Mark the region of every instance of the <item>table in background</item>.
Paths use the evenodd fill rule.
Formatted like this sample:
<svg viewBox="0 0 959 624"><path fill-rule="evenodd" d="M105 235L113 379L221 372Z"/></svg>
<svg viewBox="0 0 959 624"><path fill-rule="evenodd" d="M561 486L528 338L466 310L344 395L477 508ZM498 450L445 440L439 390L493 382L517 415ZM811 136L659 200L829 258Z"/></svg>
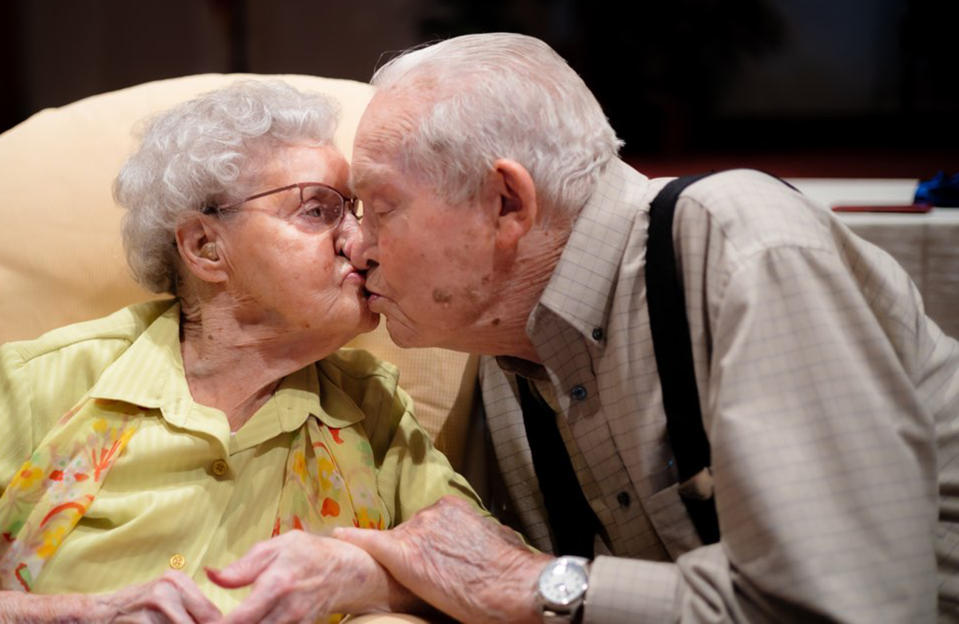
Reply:
<svg viewBox="0 0 959 624"><path fill-rule="evenodd" d="M860 236L884 249L902 265L912 278L922 295L927 314L950 336L959 337L959 208L934 208L928 213L835 213L847 226ZM797 178L788 180L807 196L827 207L835 205L911 204L918 181L906 179L829 179Z"/></svg>

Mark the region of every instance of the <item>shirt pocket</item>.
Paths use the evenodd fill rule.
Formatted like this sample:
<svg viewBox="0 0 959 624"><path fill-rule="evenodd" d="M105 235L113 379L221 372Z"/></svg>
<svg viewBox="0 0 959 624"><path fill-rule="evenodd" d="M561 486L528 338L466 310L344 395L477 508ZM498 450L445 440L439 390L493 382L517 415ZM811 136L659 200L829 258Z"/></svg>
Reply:
<svg viewBox="0 0 959 624"><path fill-rule="evenodd" d="M650 521L657 533L671 559L675 561L682 554L703 545L697 533L679 493L679 483L674 483L669 486L650 495L645 501L645 509Z"/></svg>

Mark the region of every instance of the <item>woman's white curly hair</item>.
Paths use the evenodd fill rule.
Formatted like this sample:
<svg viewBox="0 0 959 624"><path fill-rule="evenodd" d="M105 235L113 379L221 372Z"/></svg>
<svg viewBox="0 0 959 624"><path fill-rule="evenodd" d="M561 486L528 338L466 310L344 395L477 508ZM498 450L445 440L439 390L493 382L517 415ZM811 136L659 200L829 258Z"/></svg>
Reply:
<svg viewBox="0 0 959 624"><path fill-rule="evenodd" d="M236 187L241 172L253 170L272 145L298 143L332 144L340 110L334 100L322 94L302 92L281 81L246 80L200 96L148 120L139 148L123 165L114 183L114 198L127 210L123 222L123 240L128 263L137 281L151 291L177 293L177 252L174 241L175 228L185 214L203 209L215 197L223 201L234 199L245 190Z"/></svg>

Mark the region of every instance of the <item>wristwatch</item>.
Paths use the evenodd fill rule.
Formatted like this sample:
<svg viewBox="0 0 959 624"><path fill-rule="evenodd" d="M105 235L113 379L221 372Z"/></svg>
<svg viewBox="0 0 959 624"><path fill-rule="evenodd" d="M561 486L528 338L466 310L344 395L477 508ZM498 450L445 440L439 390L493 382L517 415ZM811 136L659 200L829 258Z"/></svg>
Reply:
<svg viewBox="0 0 959 624"><path fill-rule="evenodd" d="M560 624L577 623L581 621L584 601L588 585L590 561L584 558L569 556L562 556L550 562L542 571L537 582L537 599L541 608L543 622L550 624Z"/></svg>

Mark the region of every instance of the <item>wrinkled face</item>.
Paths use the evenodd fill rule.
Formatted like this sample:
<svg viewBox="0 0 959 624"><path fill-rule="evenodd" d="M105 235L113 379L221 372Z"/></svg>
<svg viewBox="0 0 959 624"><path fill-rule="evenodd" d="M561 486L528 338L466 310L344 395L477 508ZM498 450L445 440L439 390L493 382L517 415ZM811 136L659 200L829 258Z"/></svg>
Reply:
<svg viewBox="0 0 959 624"><path fill-rule="evenodd" d="M356 233L357 224L349 214L332 230L320 217L315 205L302 204L299 190L294 188L249 201L219 217L222 224L218 251L228 264L230 277L227 286L236 301L244 321L259 324L277 332L299 334L305 340L344 343L359 333L373 329L379 318L368 307L363 286L365 281L341 251L346 241ZM295 145L266 151L260 167L241 178L241 185L253 194L300 182L321 182L335 188L346 197L351 196L348 186L349 169L346 161L334 147Z"/></svg>
<svg viewBox="0 0 959 624"><path fill-rule="evenodd" d="M354 190L363 202L361 235L350 249L351 260L362 268L366 268L370 310L386 315L388 329L394 341L401 346L439 346L456 349L463 344L463 336L489 306L492 296L494 224L482 198L469 205L449 206L427 187L399 171L381 148L380 136L395 120L395 107L375 97L361 120L354 146Z"/></svg>

